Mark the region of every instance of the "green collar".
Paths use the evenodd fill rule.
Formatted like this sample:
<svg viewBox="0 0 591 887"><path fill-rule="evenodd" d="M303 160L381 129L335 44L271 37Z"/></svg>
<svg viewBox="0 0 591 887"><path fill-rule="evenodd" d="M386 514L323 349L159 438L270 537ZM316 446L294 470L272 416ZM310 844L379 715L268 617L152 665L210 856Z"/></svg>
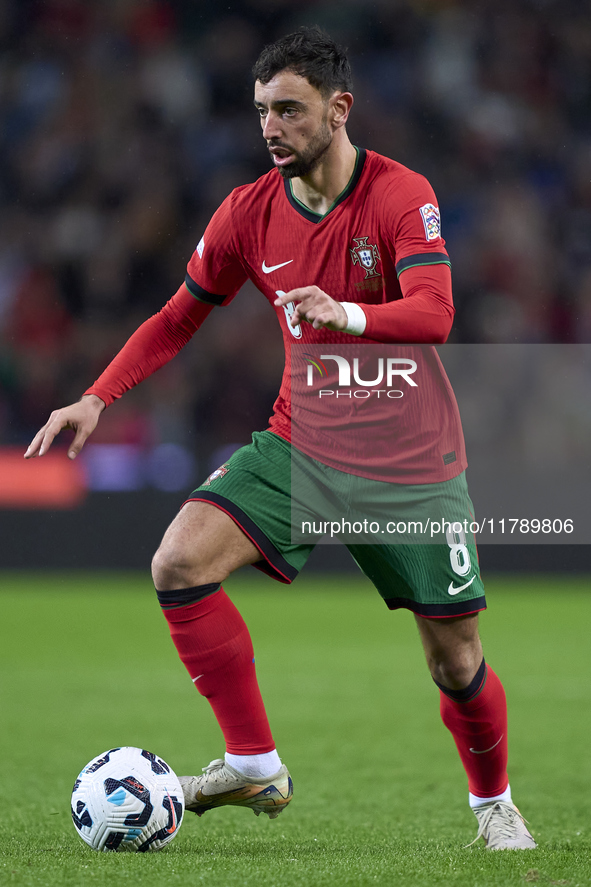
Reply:
<svg viewBox="0 0 591 887"><path fill-rule="evenodd" d="M357 156L354 169L350 179L346 186L324 214L320 214L312 210L304 204L294 195L291 180L286 178L284 181L285 192L289 201L296 211L310 221L318 223L324 219L339 205L348 197L355 187L360 177L363 170L366 158L366 150L355 147Z"/></svg>

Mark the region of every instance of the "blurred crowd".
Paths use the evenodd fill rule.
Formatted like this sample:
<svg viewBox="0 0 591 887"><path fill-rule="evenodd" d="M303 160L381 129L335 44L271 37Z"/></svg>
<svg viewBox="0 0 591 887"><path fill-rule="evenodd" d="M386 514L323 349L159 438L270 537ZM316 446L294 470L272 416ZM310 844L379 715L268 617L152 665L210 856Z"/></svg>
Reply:
<svg viewBox="0 0 591 887"><path fill-rule="evenodd" d="M591 6L575 0L227 0L1 0L0 13L0 444L25 444L53 409L75 400L92 383L134 328L175 293L209 217L230 190L267 172L269 162L253 107L250 68L264 44L302 24L319 24L350 49L356 98L349 131L354 143L389 155L429 177L439 197L444 235L452 259L457 317L451 341L479 343L586 343L591 341ZM104 415L94 441L149 446L170 443L188 447L209 470L221 445L248 442L251 430L265 428L281 375L282 345L275 317L263 298L249 284L228 309L215 309L204 330L173 362Z"/></svg>

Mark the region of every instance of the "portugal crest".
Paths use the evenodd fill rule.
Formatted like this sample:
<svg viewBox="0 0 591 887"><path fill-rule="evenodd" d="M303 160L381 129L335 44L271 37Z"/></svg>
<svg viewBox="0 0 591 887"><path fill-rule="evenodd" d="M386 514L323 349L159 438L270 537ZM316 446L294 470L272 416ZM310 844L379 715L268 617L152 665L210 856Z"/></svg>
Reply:
<svg viewBox="0 0 591 887"><path fill-rule="evenodd" d="M380 272L376 270L377 261L381 259L378 248L376 244L367 244L368 237L357 237L352 239L354 240L354 247L350 249L353 265L360 264L365 270L365 279L372 278L380 276Z"/></svg>
<svg viewBox="0 0 591 887"><path fill-rule="evenodd" d="M213 481L222 477L229 472L229 467L227 463L224 463L223 465L210 474L208 478L203 482L202 486L210 485Z"/></svg>

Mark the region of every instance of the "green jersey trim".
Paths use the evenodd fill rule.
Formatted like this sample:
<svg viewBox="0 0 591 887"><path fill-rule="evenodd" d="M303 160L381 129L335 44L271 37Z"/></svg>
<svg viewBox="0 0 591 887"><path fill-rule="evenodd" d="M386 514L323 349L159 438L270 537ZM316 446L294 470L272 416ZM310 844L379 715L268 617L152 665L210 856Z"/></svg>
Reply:
<svg viewBox="0 0 591 887"><path fill-rule="evenodd" d="M433 252L429 253L425 253L412 255L402 259L395 266L398 278L402 272L412 267L441 264L447 264L451 269L451 261L446 253Z"/></svg>
<svg viewBox="0 0 591 887"><path fill-rule="evenodd" d="M321 222L349 196L357 185L365 164L366 156L366 150L355 147L357 154L354 170L348 184L331 205L325 214L321 214L317 213L309 208L304 204L294 195L291 180L287 179L284 180L284 186L286 197L294 209L307 220L317 224Z"/></svg>
<svg viewBox="0 0 591 887"><path fill-rule="evenodd" d="M187 272L185 279L185 285L193 297L199 301L208 305L221 306L224 301L227 297L226 295L213 294L205 290L190 277Z"/></svg>

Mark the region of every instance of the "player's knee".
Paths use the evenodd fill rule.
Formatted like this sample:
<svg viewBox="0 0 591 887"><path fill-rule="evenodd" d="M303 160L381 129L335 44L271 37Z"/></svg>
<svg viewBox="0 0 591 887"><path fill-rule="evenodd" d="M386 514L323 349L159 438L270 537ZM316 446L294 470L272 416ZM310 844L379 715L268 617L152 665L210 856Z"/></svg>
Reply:
<svg viewBox="0 0 591 887"><path fill-rule="evenodd" d="M482 653L468 649L445 652L441 656L433 655L429 657L428 664L433 679L439 684L453 690L461 690L470 685L482 661Z"/></svg>
<svg viewBox="0 0 591 887"><path fill-rule="evenodd" d="M197 542L189 549L164 541L155 554L152 561L152 575L155 587L159 590L169 590L197 586L213 582L222 582L227 576L220 565L211 562L211 558L207 557L207 551L203 551Z"/></svg>
<svg viewBox="0 0 591 887"><path fill-rule="evenodd" d="M159 548L152 559L152 575L155 587L159 590L169 590L199 584L198 573L198 565L193 561L182 551L163 544Z"/></svg>
<svg viewBox="0 0 591 887"><path fill-rule="evenodd" d="M175 565L166 552L161 546L156 552L152 560L151 568L152 576L155 587L159 590L166 590L178 587L174 580L176 574Z"/></svg>

